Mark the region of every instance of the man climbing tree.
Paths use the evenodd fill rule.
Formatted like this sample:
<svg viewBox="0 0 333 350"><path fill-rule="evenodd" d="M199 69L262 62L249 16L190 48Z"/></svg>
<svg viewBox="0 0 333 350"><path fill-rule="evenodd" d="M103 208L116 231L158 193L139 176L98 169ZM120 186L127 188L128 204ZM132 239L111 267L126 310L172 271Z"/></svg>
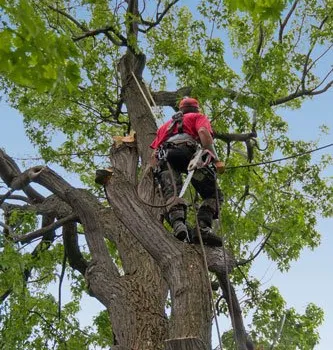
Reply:
<svg viewBox="0 0 333 350"><path fill-rule="evenodd" d="M317 215L332 216L333 188L321 173L331 162L329 157L313 162L311 155L320 140L308 141L290 137L283 108L299 108L304 100L326 92L333 86L331 61L327 58L332 49L332 1L286 1L146 0L109 1L105 0L0 0L0 87L9 104L22 114L26 132L43 159L22 164L0 149L1 202L0 277L0 348L33 350L50 348L72 350L98 348L117 350L209 350L213 349L212 330L215 311L229 317L222 322L226 330L214 343L221 342L225 350L248 350L253 346L283 350L311 350L319 341L318 327L323 319L322 309L310 303L302 314L288 306L276 287L263 286L259 276L253 276L251 270L261 253L283 273L307 249L320 245L320 234L316 226ZM152 173L142 176L151 159L151 146L161 118L151 110L171 108L176 112L180 100L186 96L195 96L210 119L219 158L226 163L226 170L218 184L223 193L222 225L216 234L226 243L220 247L185 244L171 235L160 222L161 209L143 204L161 201L154 190ZM92 321L91 326L82 326L77 312L89 303L82 297L96 299L103 309ZM79 188L52 170L54 163L79 175L85 188ZM198 129L192 136L213 154L210 126L206 126L207 131ZM104 183L105 193L94 182L95 170L103 167L112 167ZM208 228L217 208L208 206L203 220ZM132 135L135 131L136 138L112 143L113 136ZM213 278L220 286L213 295L210 287ZM275 162L276 153L287 159L282 162ZM243 318L246 314L252 316L245 327ZM281 331L281 319L285 325Z"/></svg>
<svg viewBox="0 0 333 350"><path fill-rule="evenodd" d="M180 111L158 129L156 137L150 147L154 149L153 156L153 164L157 163L157 174L161 187L164 198L167 204L167 219L173 228L175 236L182 241L186 239L192 242L199 242L198 233L196 228L191 230L191 237L189 237L188 228L186 224L186 203L182 198L176 197L180 194L182 187L182 173L187 173L188 167L198 149L199 144L210 153L202 155L212 160L214 167L211 167L211 162L207 160L205 165L195 170L191 181L194 187L203 198L203 202L199 209L197 217L203 241L209 245L222 246L222 240L212 232L212 226L213 220L218 218L219 203L222 199L222 195L217 186L216 171L221 174L224 170L224 164L220 161L214 146L212 136L213 132L208 118L204 115L199 113L199 104L196 99L187 97L181 100L179 106Z"/></svg>

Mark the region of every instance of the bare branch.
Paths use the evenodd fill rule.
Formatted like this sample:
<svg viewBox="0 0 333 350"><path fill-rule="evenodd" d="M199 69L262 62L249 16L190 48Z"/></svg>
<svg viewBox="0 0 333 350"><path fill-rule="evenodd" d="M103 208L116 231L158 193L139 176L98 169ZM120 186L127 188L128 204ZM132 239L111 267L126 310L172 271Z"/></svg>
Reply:
<svg viewBox="0 0 333 350"><path fill-rule="evenodd" d="M270 106L276 106L290 101L297 98L305 96L312 96L324 93L325 92L332 87L333 83L333 81L330 81L323 89L319 90L307 90L296 92L285 97L280 98L275 100L275 101L270 102Z"/></svg>
<svg viewBox="0 0 333 350"><path fill-rule="evenodd" d="M73 38L74 42L75 42L88 37L95 36L102 33L106 35L109 40L114 44L118 46L126 46L127 44L127 40L119 33L117 33L115 28L110 26L108 27L93 30L89 30L83 23L81 23L72 16L66 12L58 8L56 8L50 5L48 5L49 8L65 17L73 23L80 29L84 32L82 35ZM114 33L117 37L117 38L121 40L117 40L110 35L110 31Z"/></svg>
<svg viewBox="0 0 333 350"><path fill-rule="evenodd" d="M328 51L330 51L333 46L333 42L325 51L314 60L308 68L308 71L310 71L313 67L322 57L326 55Z"/></svg>
<svg viewBox="0 0 333 350"><path fill-rule="evenodd" d="M312 91L314 91L318 89L322 84L323 86L323 84L328 77L332 74L333 70L333 67L326 75L322 80Z"/></svg>
<svg viewBox="0 0 333 350"><path fill-rule="evenodd" d="M4 195L0 195L0 203L3 203L5 199L13 200L17 200L22 201L27 203L31 203L30 202L29 198L26 197L21 195L11 195L6 198L3 197L5 197Z"/></svg>
<svg viewBox="0 0 333 350"><path fill-rule="evenodd" d="M237 266L242 266L247 264L254 260L262 251L270 238L273 232L273 230L264 225L261 225L265 228L269 230L269 234L267 235L263 241L263 242L260 246L260 247L256 253L249 258L248 259L244 259L238 262L237 261Z"/></svg>
<svg viewBox="0 0 333 350"><path fill-rule="evenodd" d="M153 22L146 21L141 18L141 24L148 26L148 28L144 29L139 29L140 32L145 33L146 33L156 26L162 21L165 16L169 11L171 7L175 5L180 0L175 0L173 1L167 5L162 13L156 15L156 20L157 21Z"/></svg>
<svg viewBox="0 0 333 350"><path fill-rule="evenodd" d="M332 87L333 83L333 80L328 83L323 89L319 90L314 90L316 89L323 84L323 83L332 72L333 70L333 68L326 76L322 82L315 88L308 93L308 95L312 96L320 94L327 91L328 89Z"/></svg>
<svg viewBox="0 0 333 350"><path fill-rule="evenodd" d="M283 22L280 24L279 37L279 42L282 43L283 37L283 32L292 14L296 8L297 4L298 4L299 0L295 0L291 8Z"/></svg>
<svg viewBox="0 0 333 350"><path fill-rule="evenodd" d="M108 26L108 27L85 31L82 35L73 38L73 41L76 42L81 40L85 38L95 36L99 34L105 34L107 37L114 45L119 46L127 46L127 39L119 33L117 33L115 28L111 26ZM110 31L111 32L116 35L119 40L117 40L110 35Z"/></svg>
<svg viewBox="0 0 333 350"><path fill-rule="evenodd" d="M66 12L58 8L56 8L50 5L48 5L49 8L54 11L60 14L68 19L72 22L80 29L83 31L88 31L88 28L83 24L76 20L76 19Z"/></svg>
<svg viewBox="0 0 333 350"><path fill-rule="evenodd" d="M308 66L311 54L317 42L317 39L315 39L309 50L309 51L307 54L304 64L303 72L301 82L303 90L305 90L305 80L306 76L310 70L313 65L314 64L312 64L309 69ZM329 15L326 15L318 27L319 30L323 30L322 29L329 17ZM333 10L329 11L332 12L332 11Z"/></svg>
<svg viewBox="0 0 333 350"><path fill-rule="evenodd" d="M16 242L26 243L34 239L40 237L47 233L56 229L62 226L66 223L75 220L79 219L78 218L76 214L72 214L64 218L60 219L53 223L49 225L30 233L20 236L12 237L15 243Z"/></svg>

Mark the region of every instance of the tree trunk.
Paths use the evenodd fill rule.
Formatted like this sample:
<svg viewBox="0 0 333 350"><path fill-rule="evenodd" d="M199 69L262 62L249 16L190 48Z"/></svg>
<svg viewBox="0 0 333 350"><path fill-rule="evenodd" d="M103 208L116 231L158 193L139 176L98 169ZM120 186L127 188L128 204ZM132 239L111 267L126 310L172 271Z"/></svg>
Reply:
<svg viewBox="0 0 333 350"><path fill-rule="evenodd" d="M200 339L194 338L178 338L180 339L167 340L166 343L165 350L206 350L207 348Z"/></svg>

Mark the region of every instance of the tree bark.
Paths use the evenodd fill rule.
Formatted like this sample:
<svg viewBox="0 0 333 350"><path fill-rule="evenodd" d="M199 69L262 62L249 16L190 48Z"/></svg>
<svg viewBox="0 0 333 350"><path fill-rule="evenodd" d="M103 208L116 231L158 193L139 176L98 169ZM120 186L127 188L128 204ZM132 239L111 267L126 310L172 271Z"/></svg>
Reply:
<svg viewBox="0 0 333 350"><path fill-rule="evenodd" d="M200 339L196 338L181 338L177 339L167 340L166 343L165 350L206 350L207 348Z"/></svg>

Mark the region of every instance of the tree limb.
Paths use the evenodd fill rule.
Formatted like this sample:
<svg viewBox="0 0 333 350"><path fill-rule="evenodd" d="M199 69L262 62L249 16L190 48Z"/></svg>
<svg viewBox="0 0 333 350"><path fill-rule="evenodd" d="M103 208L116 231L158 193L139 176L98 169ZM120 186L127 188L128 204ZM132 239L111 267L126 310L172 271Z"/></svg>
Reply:
<svg viewBox="0 0 333 350"><path fill-rule="evenodd" d="M297 98L307 96L312 96L320 94L325 92L332 87L333 83L333 80L327 84L323 89L319 90L304 90L297 92L291 94L285 97L279 98L274 101L270 102L270 106L276 106L290 101Z"/></svg>
<svg viewBox="0 0 333 350"><path fill-rule="evenodd" d="M256 53L259 55L261 51L263 43L264 38L264 34L262 25L260 23L259 28L259 39L258 44L256 49Z"/></svg>
<svg viewBox="0 0 333 350"><path fill-rule="evenodd" d="M167 106L171 107L175 110L178 110L178 103L181 98L186 96L190 96L192 88L190 87L184 87L172 92L167 91L151 92L151 94L157 106Z"/></svg>
<svg viewBox="0 0 333 350"><path fill-rule="evenodd" d="M77 20L72 16L66 12L58 8L56 8L50 5L48 5L49 8L65 17L77 26L83 33L82 35L74 37L73 40L75 42L88 37L95 36L99 34L105 34L110 41L114 44L118 46L126 46L127 42L126 38L121 35L121 34L117 32L115 28L111 26L108 27L91 30ZM116 35L119 40L117 40L110 35L110 31L114 34Z"/></svg>
<svg viewBox="0 0 333 350"><path fill-rule="evenodd" d="M282 43L283 37L283 32L292 14L296 8L297 4L298 4L299 0L295 0L290 10L282 23L280 22L279 38L279 42Z"/></svg>
<svg viewBox="0 0 333 350"><path fill-rule="evenodd" d="M240 141L245 142L253 138L257 137L257 133L256 132L244 133L240 134L232 133L220 133L214 132L214 138L217 139L224 141L228 143L232 142L233 141Z"/></svg>
<svg viewBox="0 0 333 350"><path fill-rule="evenodd" d="M156 18L155 22L146 21L141 18L141 24L148 26L148 28L144 29L145 30L139 28L138 30L143 33L146 33L150 31L150 30L158 25L169 11L171 7L175 5L180 0L174 0L168 4L167 5L162 13L159 14L159 13L156 14Z"/></svg>
<svg viewBox="0 0 333 350"><path fill-rule="evenodd" d="M22 174L19 168L13 159L7 155L4 151L0 149L0 176L9 188L11 184L16 179ZM45 198L36 191L28 184L22 189L32 203L38 203L42 202Z"/></svg>
<svg viewBox="0 0 333 350"><path fill-rule="evenodd" d="M109 27L100 28L92 30L85 31L82 35L77 36L73 38L73 41L76 42L89 37L95 36L99 34L105 34L107 37L114 45L119 46L127 46L127 39L119 33L117 33L115 28L112 26L107 26ZM117 40L111 36L109 32L111 32L116 35L119 40Z"/></svg>
<svg viewBox="0 0 333 350"><path fill-rule="evenodd" d="M224 295L226 301L228 306L229 313L231 318L232 324L234 331L236 347L239 350L246 350L253 349L253 345L247 335L244 325L241 308L236 294L234 288L231 283L227 275L219 274L217 276Z"/></svg>
<svg viewBox="0 0 333 350"><path fill-rule="evenodd" d="M64 224L74 220L77 220L78 218L76 214L72 214L64 218L60 219L53 223L35 231L21 236L12 237L14 242L26 243L29 242L34 239L42 236L47 233L56 229L64 225Z"/></svg>
<svg viewBox="0 0 333 350"><path fill-rule="evenodd" d="M15 200L23 201L27 203L30 203L29 198L25 197L26 196L16 195L10 195L8 196L4 195L0 195L0 204L1 202L2 203L6 200L4 199ZM1 204L0 205L1 208Z"/></svg>
<svg viewBox="0 0 333 350"><path fill-rule="evenodd" d="M83 24L76 20L76 19L66 12L58 8L56 8L50 5L48 5L48 9L49 8L54 11L60 14L68 19L73 23L80 29L84 32L89 30L88 29L84 24Z"/></svg>
<svg viewBox="0 0 333 350"><path fill-rule="evenodd" d="M70 221L63 225L63 239L65 251L70 265L72 268L80 272L84 276L89 263L84 259L84 258L80 250L78 242L77 225L75 221Z"/></svg>

